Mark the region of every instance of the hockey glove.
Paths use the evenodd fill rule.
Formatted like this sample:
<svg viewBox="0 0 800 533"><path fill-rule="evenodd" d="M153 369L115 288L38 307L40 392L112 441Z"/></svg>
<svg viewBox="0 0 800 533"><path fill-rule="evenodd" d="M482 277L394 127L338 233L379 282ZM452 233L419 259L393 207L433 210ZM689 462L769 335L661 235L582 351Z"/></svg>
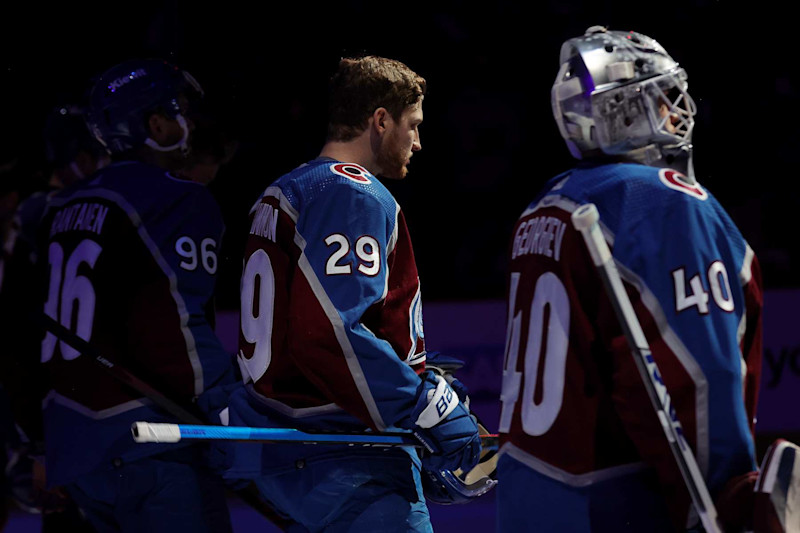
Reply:
<svg viewBox="0 0 800 533"><path fill-rule="evenodd" d="M428 351L426 355L426 370L430 370L442 376L456 393L463 404L469 409L470 402L467 387L459 380L454 376L454 372L464 366L464 362L460 360L444 354L440 352Z"/></svg>
<svg viewBox="0 0 800 533"><path fill-rule="evenodd" d="M471 470L477 463L480 457L481 445L477 423L466 408L459 400L457 395L443 377L430 371L421 374L422 382L419 388L418 400L410 416L412 424L410 428L430 453L423 454L422 460L424 468L434 470Z"/></svg>

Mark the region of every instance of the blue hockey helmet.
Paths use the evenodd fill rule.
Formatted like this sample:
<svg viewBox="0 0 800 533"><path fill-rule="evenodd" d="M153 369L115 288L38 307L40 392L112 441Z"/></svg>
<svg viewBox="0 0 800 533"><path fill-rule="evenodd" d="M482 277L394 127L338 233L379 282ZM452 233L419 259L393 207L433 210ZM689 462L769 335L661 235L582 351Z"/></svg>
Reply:
<svg viewBox="0 0 800 533"><path fill-rule="evenodd" d="M471 471L465 472L459 469L454 471L444 470L432 470L424 469L422 475L422 483L425 500L440 504L459 504L468 503L487 493L497 484L496 475L498 447L496 441L489 445L484 441L479 462ZM489 431L478 421L479 432L483 435L488 435Z"/></svg>
<svg viewBox="0 0 800 533"><path fill-rule="evenodd" d="M90 93L86 121L91 132L110 154L118 154L145 144L159 151L169 151L178 148L187 149L188 131L181 107L181 94L190 101L202 98L203 94L202 88L190 74L163 60L157 59L143 59L123 62L105 71L95 82ZM147 120L153 112L160 112L179 122L184 131L183 139L174 146L162 147L149 138Z"/></svg>

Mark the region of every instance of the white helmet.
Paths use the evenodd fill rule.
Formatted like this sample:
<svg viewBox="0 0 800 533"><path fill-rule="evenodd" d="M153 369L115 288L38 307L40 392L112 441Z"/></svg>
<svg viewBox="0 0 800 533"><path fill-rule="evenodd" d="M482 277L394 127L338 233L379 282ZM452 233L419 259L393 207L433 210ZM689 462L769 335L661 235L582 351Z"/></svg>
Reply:
<svg viewBox="0 0 800 533"><path fill-rule="evenodd" d="M582 36L567 40L562 46L560 54L560 70L551 91L552 110L561 134L574 157L582 159L604 154L624 157L651 166L675 168L693 179L691 160L691 137L694 125L695 105L688 93L687 74L654 39L635 32L610 31L603 26L592 26Z"/></svg>

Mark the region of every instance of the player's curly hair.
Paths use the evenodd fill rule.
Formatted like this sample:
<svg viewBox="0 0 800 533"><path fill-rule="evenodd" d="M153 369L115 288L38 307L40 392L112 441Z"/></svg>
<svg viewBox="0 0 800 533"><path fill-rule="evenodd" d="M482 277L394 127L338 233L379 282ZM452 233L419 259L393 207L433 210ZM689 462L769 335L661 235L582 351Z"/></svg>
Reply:
<svg viewBox="0 0 800 533"><path fill-rule="evenodd" d="M368 121L374 110L380 107L385 107L394 119L398 120L405 109L420 100L426 89L426 81L400 61L376 56L366 56L357 58L341 58L337 71L330 80L329 120L327 137L329 141L348 141L360 135L367 126Z"/></svg>

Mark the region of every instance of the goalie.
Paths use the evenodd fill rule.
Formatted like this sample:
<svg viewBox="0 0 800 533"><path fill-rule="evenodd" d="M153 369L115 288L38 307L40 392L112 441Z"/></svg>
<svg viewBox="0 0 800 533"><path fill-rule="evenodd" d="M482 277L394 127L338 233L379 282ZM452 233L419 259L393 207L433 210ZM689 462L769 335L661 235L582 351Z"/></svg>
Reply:
<svg viewBox="0 0 800 533"><path fill-rule="evenodd" d="M716 199L694 177L691 140L696 107L687 90L687 74L656 41L642 34L590 27L584 35L566 41L561 48L560 69L552 89L552 108L559 130L579 166L551 179L518 220L512 237L508 291L508 335L503 377L498 497L498 531L676 531L700 528L687 489L657 419L612 306L578 232L573 229L569 217L581 204L596 204L603 230L664 382L725 531L798 529L791 503L780 505L792 486L796 447L783 442L766 458L757 494L754 421L761 364L761 278L756 256Z"/></svg>

